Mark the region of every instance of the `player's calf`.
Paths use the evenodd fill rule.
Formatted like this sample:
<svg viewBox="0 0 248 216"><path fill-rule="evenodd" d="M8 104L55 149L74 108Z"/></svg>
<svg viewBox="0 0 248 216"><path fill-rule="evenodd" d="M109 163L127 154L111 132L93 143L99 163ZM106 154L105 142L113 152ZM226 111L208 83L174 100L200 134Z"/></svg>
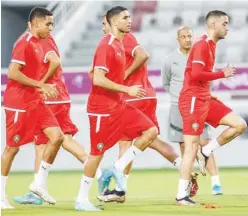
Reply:
<svg viewBox="0 0 248 216"><path fill-rule="evenodd" d="M1 157L1 175L4 176L8 176L11 166L16 154L18 153L19 149L19 147L14 147L6 146L4 151Z"/></svg>
<svg viewBox="0 0 248 216"><path fill-rule="evenodd" d="M88 155L85 150L83 146L79 144L76 140L73 139L72 135L66 134L65 133L64 142L63 140L62 146L65 150L69 152L78 159L81 163L85 163L88 157Z"/></svg>

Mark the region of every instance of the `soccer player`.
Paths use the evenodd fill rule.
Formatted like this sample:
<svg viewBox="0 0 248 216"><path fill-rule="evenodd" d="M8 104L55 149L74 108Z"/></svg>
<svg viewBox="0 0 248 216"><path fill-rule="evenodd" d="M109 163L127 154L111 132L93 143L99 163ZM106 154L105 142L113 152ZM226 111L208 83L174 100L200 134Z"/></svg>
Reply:
<svg viewBox="0 0 248 216"><path fill-rule="evenodd" d="M184 76L184 71L186 66L188 55L192 46L193 42L193 33L191 29L187 26L183 26L178 29L177 34L177 40L180 48L176 50L167 56L161 70L162 78L162 82L164 87L170 94L171 99L171 103L169 117L169 140L173 142L178 142L180 145L181 154L183 155L184 149L185 144L184 143L182 131L182 119L178 107L178 100L179 94L183 84ZM218 195L222 194L222 191L219 178L217 166L215 160L213 153L209 158L207 165L208 172L211 176L212 186L212 191L213 195ZM211 137L210 133L210 129L209 125L205 124L201 138L200 144L204 145L208 143Z"/></svg>
<svg viewBox="0 0 248 216"><path fill-rule="evenodd" d="M1 205L2 209L13 208L9 203L5 192L6 182L14 157L18 153L20 146L32 142L36 133L42 130L49 140L49 144L46 146L39 169L33 183L30 186L30 190L37 194L50 204L56 204L55 198L51 197L47 190L46 184L48 173L64 138L63 134L57 121L51 111L44 103L40 95L41 92L46 98L56 97L58 93L52 84L45 84L37 80L40 75L43 62L42 60L43 50L38 42L42 39L47 37L52 29L53 20L52 13L44 8L37 7L30 11L29 18L32 28L31 32L23 35L19 38L14 46L12 54L12 59L9 67L8 76L8 81L4 97L4 107L6 115L6 146L1 158Z"/></svg>
<svg viewBox="0 0 248 216"><path fill-rule="evenodd" d="M125 80L124 83L129 86L137 84L141 84L147 91L147 95L142 99L131 97L125 94L123 98L129 104L135 107L144 113L148 117L152 120L159 130L159 127L156 115L157 102L155 90L153 88L148 78L146 62L148 60L149 56L145 50L139 45L134 35L130 33L126 33L122 41L125 50L126 64ZM153 143L149 147L157 151L172 163L179 169L180 168L181 158L179 157L171 146L157 137ZM98 199L105 202L125 202L125 192L116 186L115 190L108 190L104 192L104 195L99 195ZM128 137L123 137L122 141L119 142L120 151L119 156L122 156L132 143ZM106 19L106 14L102 19L103 34L107 34L111 31L110 27ZM128 179L132 164L130 163L125 169L125 179L127 185L127 179ZM192 188L196 188L196 191L191 191L191 195L197 191L195 184ZM194 177L194 173L192 177Z"/></svg>
<svg viewBox="0 0 248 216"><path fill-rule="evenodd" d="M58 91L58 97L54 99L49 98L45 100L45 104L47 104L52 111L56 118L62 131L65 135L64 142L63 140L62 146L64 149L71 153L82 163L86 161L88 156L83 146L78 143L73 137L77 133L78 129L73 123L70 117L71 100L66 86L62 79L62 75L63 69L61 65L60 55L56 43L51 35L46 39L40 40L39 43L42 47L44 51L43 60L44 64L44 68L41 73L40 80L43 83L56 84L56 88ZM48 140L44 133L40 132L37 136L37 138L35 141L35 173L37 173L46 144ZM14 201L21 204L33 204L38 205L43 203L43 200L36 196L34 193L30 192L22 196L18 196L13 198ZM99 179L101 175L101 171L99 168L95 176Z"/></svg>
<svg viewBox="0 0 248 216"><path fill-rule="evenodd" d="M140 85L130 86L123 85L125 73L125 52L121 41L125 33L129 32L131 28L131 20L130 15L127 9L118 5L107 12L106 17L112 28L111 33L102 38L95 52L93 63L93 85L89 96L87 108L90 124L91 150L90 155L85 165L84 172L75 206L75 210L88 211L97 211L101 210L91 204L88 199L88 193L92 183L97 168L103 156L104 152L110 148L124 136L132 137L132 139L137 138L134 143L119 160L116 161L115 165L111 170L110 174L114 176L119 187L125 191L124 178L124 169L135 157L144 151L157 136L158 131L153 122L142 113L122 100L122 93L126 93L131 96L141 98L145 96L146 92Z"/></svg>
<svg viewBox="0 0 248 216"><path fill-rule="evenodd" d="M212 97L210 93L210 81L218 79L232 77L235 73L235 68L228 65L220 71L216 72L212 72L215 60L215 52L216 44L219 40L224 39L228 32L228 26L229 22L227 14L223 11L215 10L208 13L206 17L207 31L207 35L203 35L199 41L195 43L190 51L185 71L183 87L180 93L179 100L179 108L183 121L183 131L185 146L184 155L182 160L178 190L176 198L176 203L184 205L195 205L195 202L190 199L189 198L186 190L188 186L190 177L200 141L200 135L202 134L205 122L206 122L214 127L221 125L230 126L220 134L217 138L213 138L209 143L201 148L198 160L205 166L209 157L215 149L229 142L244 132L247 127L246 123L241 117L236 115L232 110L217 99ZM206 170L202 170L203 174Z"/></svg>

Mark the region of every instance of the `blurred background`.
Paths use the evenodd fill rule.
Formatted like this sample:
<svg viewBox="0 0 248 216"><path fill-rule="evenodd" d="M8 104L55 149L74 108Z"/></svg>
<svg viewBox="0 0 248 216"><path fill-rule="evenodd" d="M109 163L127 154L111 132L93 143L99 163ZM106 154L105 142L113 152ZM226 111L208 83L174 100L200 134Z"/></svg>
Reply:
<svg viewBox="0 0 248 216"><path fill-rule="evenodd" d="M107 10L114 6L120 5L128 8L132 16L132 31L141 45L149 52L150 58L148 62L149 78L156 90L159 103L157 113L161 129L161 136L167 141L169 96L163 89L160 74L160 68L166 56L177 48L176 37L177 29L183 25L189 25L193 30L194 36L198 37L205 33L205 15L211 10L221 9L230 15L230 29L227 39L219 42L217 48L215 68L220 69L228 62L237 67L237 75L233 78L214 81L214 94L228 105L248 122L248 1L7 1L2 1L1 27L2 31L1 38L1 95L3 96L7 81L7 68L9 64L13 45L17 39L26 29L29 11L35 6L43 6L53 11L55 23L53 33L61 54L64 71L64 80L68 87L72 100L72 119L81 131L75 136L89 151L89 126L85 106L91 85L87 72L92 62L94 51L99 40L102 36L101 27L101 19ZM248 131L244 135L234 141L229 145L220 149L216 152L218 164L225 167L238 166L248 166L247 154L248 150ZM155 168L172 166L153 150L148 150L135 161L134 168ZM19 153L13 166L13 170L32 170L34 158L34 145L25 145ZM54 166L55 169L81 169L81 164L61 149ZM113 163L118 152L116 147L106 153L102 166L106 167ZM2 127L1 132L2 150L5 144L5 138L4 121L5 115L2 108ZM212 129L213 136L217 136L224 128ZM179 153L178 144L172 143L175 147ZM147 162L148 157L154 159Z"/></svg>

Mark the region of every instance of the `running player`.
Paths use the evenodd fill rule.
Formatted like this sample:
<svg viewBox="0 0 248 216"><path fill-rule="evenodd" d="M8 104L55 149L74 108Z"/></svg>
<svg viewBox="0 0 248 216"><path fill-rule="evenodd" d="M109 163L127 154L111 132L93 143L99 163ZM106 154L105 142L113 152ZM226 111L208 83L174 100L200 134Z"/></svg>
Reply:
<svg viewBox="0 0 248 216"><path fill-rule="evenodd" d="M181 154L183 155L184 149L185 148L182 131L182 119L178 107L178 100L179 94L183 84L184 72L186 65L189 52L192 46L193 40L193 34L191 29L187 26L183 26L178 29L177 34L177 40L180 48L176 50L167 56L161 70L163 86L170 94L171 99L171 103L169 117L169 140L173 142L178 142L180 145ZM220 183L217 166L215 161L214 154L212 154L209 159L207 165L208 172L211 176L212 186L212 191L213 195L222 195L222 189ZM209 125L205 124L204 126L203 133L201 136L201 145L205 145L210 141L211 133Z"/></svg>
<svg viewBox="0 0 248 216"><path fill-rule="evenodd" d="M83 146L78 143L73 137L77 132L78 130L71 120L70 115L71 102L69 94L67 88L65 84L62 80L63 69L61 65L60 56L56 43L51 35L47 39L41 40L40 39L39 44L43 47L44 53L44 68L39 79L43 83L55 84L59 94L56 99L51 99L49 98L45 100L45 104L47 104L52 111L56 118L62 131L65 135L65 138L61 146L66 150L71 153L82 163L86 161L88 156ZM35 159L35 173L37 173L46 144L48 140L44 134L41 132L36 136L35 145L36 154ZM21 204L32 204L39 205L43 203L43 200L38 197L34 193L30 192L22 196L18 196L13 198L14 201ZM101 171L99 168L95 176L99 179L101 175Z"/></svg>
<svg viewBox="0 0 248 216"><path fill-rule="evenodd" d="M40 40L47 37L52 29L53 21L52 13L44 8L37 7L32 9L29 15L29 20L31 24L32 28L31 32L23 35L19 38L14 46L12 54L12 59L9 67L8 76L8 81L4 97L4 107L6 115L6 146L1 158L1 190L2 188L1 205L2 209L13 208L9 203L5 191L7 178L13 161L21 146L28 143L32 142L36 133L42 130L44 134L48 137L49 143L46 147L41 163L34 181L30 186L30 190L42 197L46 201L51 204L57 203L52 196L48 193L46 184L48 173L64 138L63 134L59 127L58 123L51 111L44 103L39 92L40 92L46 97L56 97L58 93L52 84L45 84L37 80L41 72L43 61L42 63L43 50L39 43Z"/></svg>
<svg viewBox="0 0 248 216"><path fill-rule="evenodd" d="M114 167L110 170L110 176L103 176L102 180L105 181L105 177L107 178L113 175L119 187L125 191L124 174L123 172L125 168L135 157L143 152L157 136L157 129L152 121L141 112L134 107L130 106L121 99L122 93L126 93L134 97L143 98L147 92L139 85L131 86L123 86L125 73L125 52L121 41L125 33L129 32L131 28L131 20L130 15L127 9L120 6L116 6L108 11L106 17L112 28L111 33L102 38L95 52L93 64L93 85L89 97L87 110L90 122L91 150L90 156L86 162L79 192L75 205L75 210L88 211L97 211L101 210L91 204L88 199L88 193L97 168L103 156L104 152L110 148L124 136L132 138L137 138L134 143L119 160L117 160Z"/></svg>
<svg viewBox="0 0 248 216"><path fill-rule="evenodd" d="M146 97L140 99L131 97L127 95L124 95L124 100L141 111L154 122L158 129L159 127L156 115L157 102L155 90L153 88L148 78L146 62L148 60L149 56L145 50L139 45L135 37L130 33L126 33L122 41L124 46L126 59L126 75L124 83L129 86L137 84L140 84L146 89L147 93ZM157 137L156 139L149 147L157 151L167 159L176 166L179 170L181 162L181 157L179 157L171 146ZM125 192L120 190L117 185L114 190L107 190L103 195L99 195L97 198L102 201L107 202L125 202ZM132 143L127 136L122 139L127 141L119 141L120 152L119 156L122 156ZM102 21L103 33L106 34L111 31L110 27L106 19L106 16L103 16ZM195 181L195 173L191 176L194 177L192 180L194 184L191 192L191 196L195 195L198 189ZM128 179L132 164L130 163L125 170L125 179L127 185L127 179Z"/></svg>
<svg viewBox="0 0 248 216"><path fill-rule="evenodd" d="M246 123L241 117L236 115L232 110L217 99L212 97L210 93L210 81L218 79L232 77L235 73L235 68L228 65L219 72L212 72L215 60L215 52L216 44L219 40L224 39L228 32L229 19L226 13L222 11L216 10L208 13L206 17L207 31L207 35L203 35L200 40L193 45L189 55L185 71L183 87L179 97L179 108L183 121L183 131L185 146L184 155L181 166L181 173L179 181L178 192L176 198L176 203L184 205L195 205L195 202L189 199L186 190L188 186L190 177L200 141L200 135L202 134L205 122L215 127L219 125L225 125L229 127L221 133L218 137L213 139L206 145L201 148L200 154L198 154L198 159L201 164L205 166L209 157L215 149L229 142L244 132L247 127ZM205 169L200 172L204 173Z"/></svg>

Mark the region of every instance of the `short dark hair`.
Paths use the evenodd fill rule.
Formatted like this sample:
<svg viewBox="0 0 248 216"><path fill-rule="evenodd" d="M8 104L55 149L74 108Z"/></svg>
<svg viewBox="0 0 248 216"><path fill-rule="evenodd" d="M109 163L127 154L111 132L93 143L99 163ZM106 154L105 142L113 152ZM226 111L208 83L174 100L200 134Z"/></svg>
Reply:
<svg viewBox="0 0 248 216"><path fill-rule="evenodd" d="M228 16L225 12L218 10L212 10L214 11L210 11L206 16L206 21L211 17L217 17L224 16Z"/></svg>
<svg viewBox="0 0 248 216"><path fill-rule="evenodd" d="M128 10L127 8L121 6L117 6L115 7L114 7L107 11L106 15L106 19L109 24L110 24L110 19L114 16L115 16L119 14L123 11Z"/></svg>
<svg viewBox="0 0 248 216"><path fill-rule="evenodd" d="M43 7L35 7L30 11L29 15L28 20L30 23L35 17L39 17L52 16L53 14L52 12Z"/></svg>

